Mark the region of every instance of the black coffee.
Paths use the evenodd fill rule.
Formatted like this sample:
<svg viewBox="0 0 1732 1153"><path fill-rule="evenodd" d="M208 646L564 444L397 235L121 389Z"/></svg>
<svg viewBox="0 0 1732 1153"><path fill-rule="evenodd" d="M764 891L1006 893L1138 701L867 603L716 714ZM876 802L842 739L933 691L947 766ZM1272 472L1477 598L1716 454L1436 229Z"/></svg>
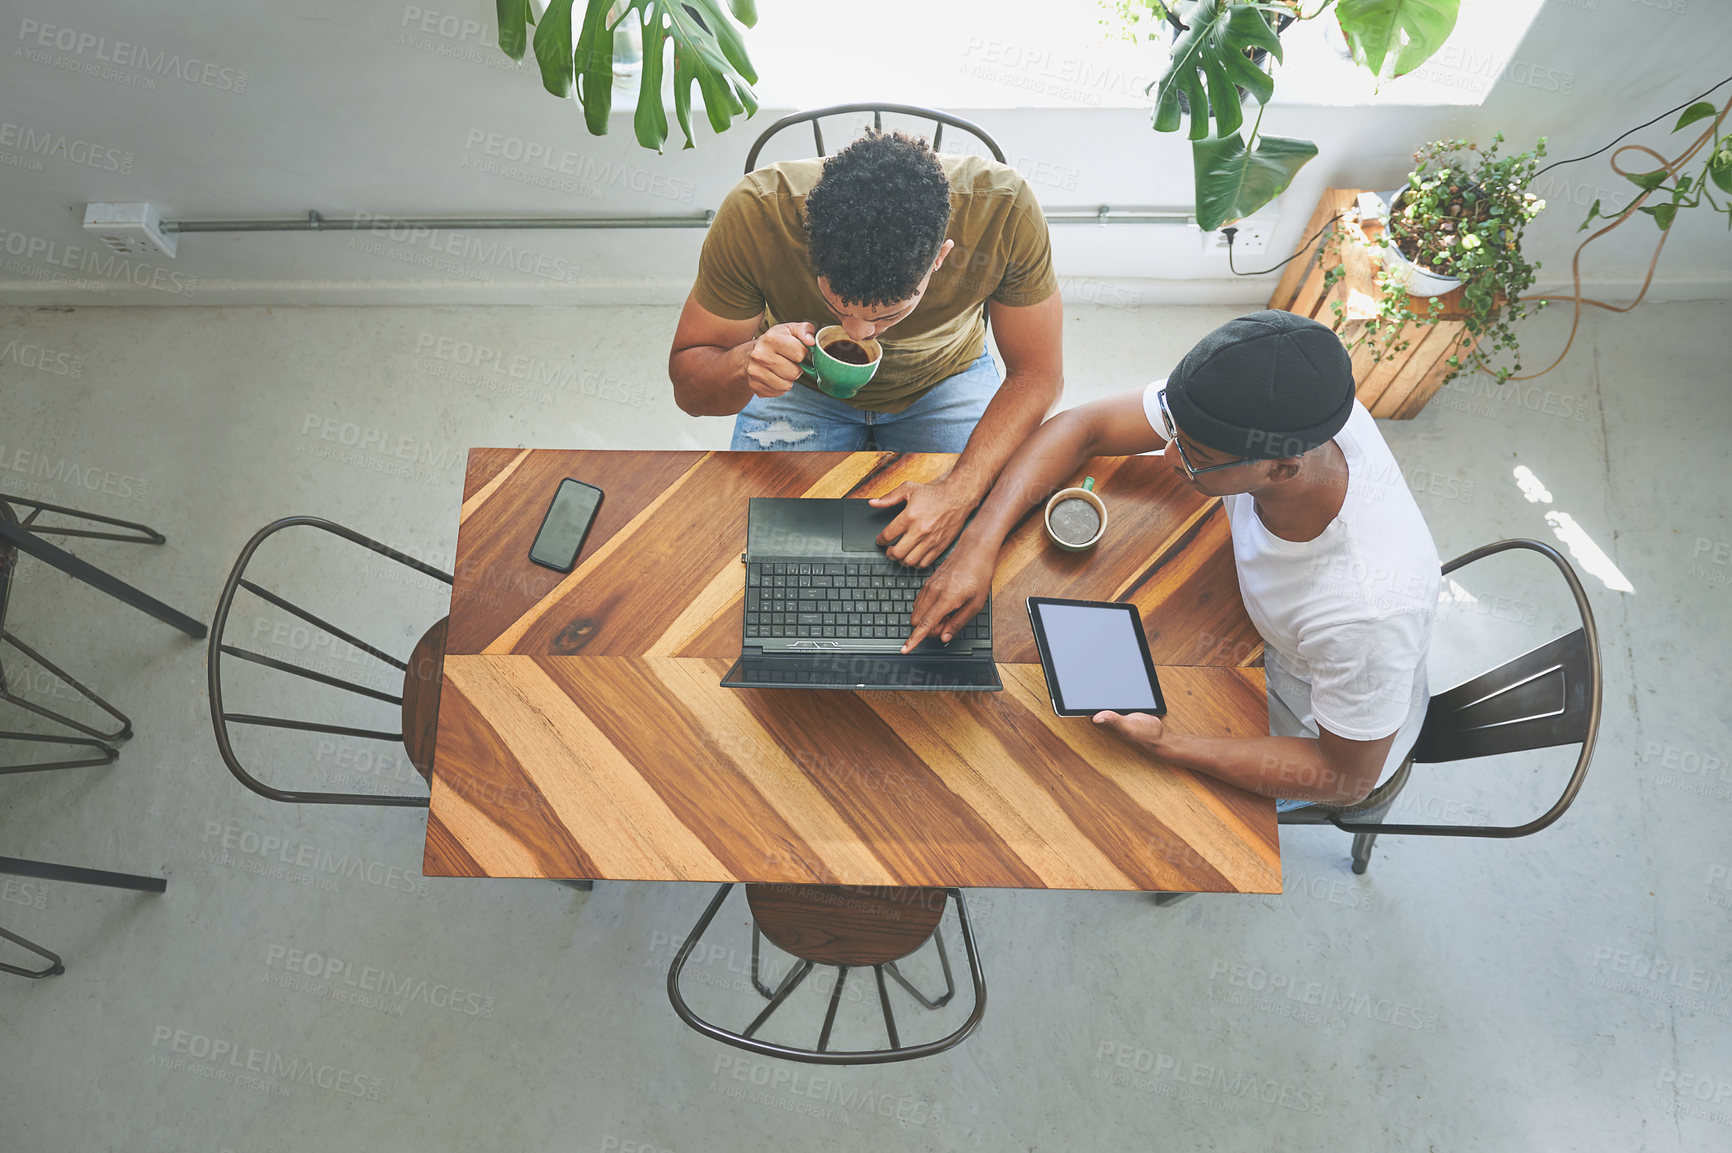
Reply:
<svg viewBox="0 0 1732 1153"><path fill-rule="evenodd" d="M1066 544L1081 546L1092 540L1101 528L1100 514L1093 504L1083 498L1073 497L1061 501L1053 508L1049 520L1055 536Z"/></svg>
<svg viewBox="0 0 1732 1153"><path fill-rule="evenodd" d="M870 364L871 357L867 350L859 344L849 339L838 339L826 345L825 350L831 357L844 362L859 365Z"/></svg>

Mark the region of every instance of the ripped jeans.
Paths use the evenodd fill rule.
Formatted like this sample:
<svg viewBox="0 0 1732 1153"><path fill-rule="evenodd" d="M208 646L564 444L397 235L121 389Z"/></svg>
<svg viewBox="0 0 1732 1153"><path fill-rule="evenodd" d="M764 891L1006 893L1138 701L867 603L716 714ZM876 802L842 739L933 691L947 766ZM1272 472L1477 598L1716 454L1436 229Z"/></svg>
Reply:
<svg viewBox="0 0 1732 1153"><path fill-rule="evenodd" d="M961 453L1001 380L991 355L987 352L959 373L946 378L899 413L886 413L859 409L799 383L783 396L770 399L755 396L737 416L731 450L861 451L871 449L904 452Z"/></svg>

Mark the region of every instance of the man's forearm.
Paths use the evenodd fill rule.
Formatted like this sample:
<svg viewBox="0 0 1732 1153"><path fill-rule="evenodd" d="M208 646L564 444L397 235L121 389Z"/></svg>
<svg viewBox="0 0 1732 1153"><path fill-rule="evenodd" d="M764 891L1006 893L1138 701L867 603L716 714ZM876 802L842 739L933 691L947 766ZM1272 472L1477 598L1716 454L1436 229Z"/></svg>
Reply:
<svg viewBox="0 0 1732 1153"><path fill-rule="evenodd" d="M963 543L987 547L995 552L1029 508L1045 499L1072 476L1089 454L1089 439L1085 430L1064 412L1028 431L1021 428L1016 439L1009 442L1008 461L999 463L1002 470L976 517L962 536ZM980 443L988 427L985 415L967 448L972 452ZM966 452L957 465L958 472L969 458Z"/></svg>
<svg viewBox="0 0 1732 1153"><path fill-rule="evenodd" d="M1042 422L1062 392L1062 380L1055 376L1037 376L1032 373L1011 371L993 396L945 483L960 487L973 504L986 497L1006 464Z"/></svg>
<svg viewBox="0 0 1732 1153"><path fill-rule="evenodd" d="M695 416L728 416L737 414L749 403L753 395L747 376L747 365L753 342L749 340L734 347L697 346L681 350L671 357L669 367L677 404L687 414Z"/></svg>
<svg viewBox="0 0 1732 1153"><path fill-rule="evenodd" d="M1357 783L1332 765L1317 739L1296 737L1207 737L1168 730L1150 752L1165 763L1205 773L1263 796L1338 804L1353 803L1364 796Z"/></svg>

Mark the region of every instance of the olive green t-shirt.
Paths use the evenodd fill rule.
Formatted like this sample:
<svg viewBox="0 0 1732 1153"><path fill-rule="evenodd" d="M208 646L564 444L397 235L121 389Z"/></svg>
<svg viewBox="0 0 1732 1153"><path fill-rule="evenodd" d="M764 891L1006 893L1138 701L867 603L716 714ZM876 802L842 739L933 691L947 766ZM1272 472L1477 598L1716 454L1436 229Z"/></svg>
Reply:
<svg viewBox="0 0 1732 1153"><path fill-rule="evenodd" d="M875 411L898 413L944 379L962 371L986 350L982 302L990 299L1011 307L1039 304L1057 290L1046 219L1032 191L1015 169L978 156L939 156L952 190L952 210L946 236L955 243L912 313L878 336L884 358L872 381L844 404ZM820 328L837 322L820 292L809 261L803 202L821 175L822 159L777 163L746 175L723 200L706 236L693 293L699 305L716 316L734 320L761 318L759 332L779 323L807 321Z"/></svg>

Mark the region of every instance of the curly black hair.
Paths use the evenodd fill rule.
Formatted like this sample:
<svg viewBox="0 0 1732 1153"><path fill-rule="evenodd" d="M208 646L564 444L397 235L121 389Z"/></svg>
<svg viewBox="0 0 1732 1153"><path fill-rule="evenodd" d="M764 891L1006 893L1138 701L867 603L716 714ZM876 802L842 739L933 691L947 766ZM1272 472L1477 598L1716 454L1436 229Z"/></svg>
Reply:
<svg viewBox="0 0 1732 1153"><path fill-rule="evenodd" d="M846 304L873 306L907 301L927 274L944 241L951 211L951 188L934 151L923 140L900 132L883 133L869 130L866 135L826 160L821 177L806 198L805 211L811 266Z"/></svg>

